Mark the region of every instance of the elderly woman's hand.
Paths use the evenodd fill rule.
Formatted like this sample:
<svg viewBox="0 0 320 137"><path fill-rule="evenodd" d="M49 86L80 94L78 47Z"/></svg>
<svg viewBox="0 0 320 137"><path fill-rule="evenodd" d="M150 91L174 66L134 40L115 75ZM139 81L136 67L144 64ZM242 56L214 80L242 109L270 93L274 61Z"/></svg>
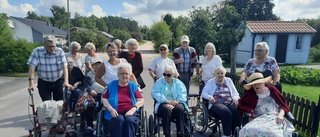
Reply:
<svg viewBox="0 0 320 137"><path fill-rule="evenodd" d="M117 111L113 108L107 108L108 112L109 111L113 118L116 118L118 115Z"/></svg>
<svg viewBox="0 0 320 137"><path fill-rule="evenodd" d="M233 100L233 105L234 103L237 107L238 103L238 100Z"/></svg>
<svg viewBox="0 0 320 137"><path fill-rule="evenodd" d="M284 122L284 117L279 115L276 117L276 123L279 124L280 124Z"/></svg>
<svg viewBox="0 0 320 137"><path fill-rule="evenodd" d="M125 115L125 117L133 115L137 110L137 109L138 108L134 107L132 108L128 111L127 112Z"/></svg>
<svg viewBox="0 0 320 137"><path fill-rule="evenodd" d="M172 104L167 104L167 107L171 110L176 106L170 105Z"/></svg>
<svg viewBox="0 0 320 137"><path fill-rule="evenodd" d="M215 99L213 97L209 97L209 99L208 99L211 104L214 104L215 103Z"/></svg>
<svg viewBox="0 0 320 137"><path fill-rule="evenodd" d="M90 95L95 96L97 95L97 92L95 90L91 90Z"/></svg>

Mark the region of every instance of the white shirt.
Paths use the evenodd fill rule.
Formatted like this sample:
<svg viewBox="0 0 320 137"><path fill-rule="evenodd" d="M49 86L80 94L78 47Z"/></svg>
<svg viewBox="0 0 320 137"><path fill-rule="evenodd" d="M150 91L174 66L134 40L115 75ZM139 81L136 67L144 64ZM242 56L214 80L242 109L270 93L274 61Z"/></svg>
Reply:
<svg viewBox="0 0 320 137"><path fill-rule="evenodd" d="M208 80L214 77L214 71L217 67L222 66L222 62L221 58L217 55L214 55L214 56L211 60L207 61L205 56L205 58L203 58L202 63L203 61L202 66L202 82L203 80L206 84Z"/></svg>
<svg viewBox="0 0 320 137"><path fill-rule="evenodd" d="M176 73L177 71L176 67L172 59L165 57L167 58L164 58L160 56L156 58L152 61L152 62L149 68L149 70L150 70L154 71L157 78L161 78L162 77L165 70L166 66L172 66L173 68L173 73Z"/></svg>
<svg viewBox="0 0 320 137"><path fill-rule="evenodd" d="M102 79L103 79L103 80L106 84L107 86L111 81L116 80L118 79L117 72L117 66L119 65L113 65L111 64L107 61L104 62L105 68L105 73ZM120 63L118 64L127 62L126 59L122 58L118 59L120 60Z"/></svg>

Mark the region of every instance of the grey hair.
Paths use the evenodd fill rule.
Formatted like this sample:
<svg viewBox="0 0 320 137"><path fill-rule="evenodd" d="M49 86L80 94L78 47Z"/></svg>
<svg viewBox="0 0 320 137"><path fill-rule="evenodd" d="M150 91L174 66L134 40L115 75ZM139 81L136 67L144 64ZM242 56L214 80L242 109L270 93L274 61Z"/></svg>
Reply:
<svg viewBox="0 0 320 137"><path fill-rule="evenodd" d="M81 46L78 42L74 41L72 43L71 41L70 48L72 49L74 47L78 48L80 51L81 47Z"/></svg>
<svg viewBox="0 0 320 137"><path fill-rule="evenodd" d="M128 50L129 45L132 44L137 45L138 48L139 44L136 39L132 38L131 38L127 40L125 44L125 46Z"/></svg>
<svg viewBox="0 0 320 137"><path fill-rule="evenodd" d="M226 69L222 66L217 66L219 67L215 68L214 72L216 72L218 70L222 70L225 75L226 73Z"/></svg>
<svg viewBox="0 0 320 137"><path fill-rule="evenodd" d="M172 72L170 73L174 73L174 70L172 66L166 66L164 71L168 71L167 70Z"/></svg>
<svg viewBox="0 0 320 137"><path fill-rule="evenodd" d="M255 45L255 49L258 47L256 46L260 46L267 50L267 56L269 53L269 47L267 43L265 42L260 42Z"/></svg>
<svg viewBox="0 0 320 137"><path fill-rule="evenodd" d="M96 48L94 44L90 42L88 42L88 44L87 42L85 46L86 50L92 50L96 51Z"/></svg>
<svg viewBox="0 0 320 137"><path fill-rule="evenodd" d="M120 45L121 48L122 41L118 39L116 39L112 42L116 45Z"/></svg>
<svg viewBox="0 0 320 137"><path fill-rule="evenodd" d="M117 74L119 74L121 68L122 69L128 69L129 71L129 75L133 74L132 73L132 68L131 64L130 64L126 62L122 63L120 63L117 67Z"/></svg>
<svg viewBox="0 0 320 137"><path fill-rule="evenodd" d="M216 49L214 44L210 42L206 44L204 51L205 55L207 55L206 50L207 47L211 47L214 55L216 55Z"/></svg>
<svg viewBox="0 0 320 137"><path fill-rule="evenodd" d="M119 48L113 43L107 43L105 47L106 47L106 49L107 51L109 47L111 47L115 49Z"/></svg>

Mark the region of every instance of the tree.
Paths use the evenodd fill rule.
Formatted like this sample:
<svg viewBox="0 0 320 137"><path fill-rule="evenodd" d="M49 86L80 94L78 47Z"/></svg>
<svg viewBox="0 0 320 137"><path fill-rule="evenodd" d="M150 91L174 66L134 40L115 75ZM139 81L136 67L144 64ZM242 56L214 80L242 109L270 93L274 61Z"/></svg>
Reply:
<svg viewBox="0 0 320 137"><path fill-rule="evenodd" d="M169 27L166 23L167 22L161 21L160 22L154 23L151 27L150 31L150 35L152 40L155 44L154 45L154 49L157 49L158 49L161 44L169 44L170 40L170 37L168 37L172 34ZM155 50L157 51L159 50Z"/></svg>
<svg viewBox="0 0 320 137"><path fill-rule="evenodd" d="M274 3L272 3L272 0L226 0L223 2L225 2L231 6L235 7L237 13L241 15L241 20L245 20L243 21L250 20L279 20L279 17L274 14L273 13Z"/></svg>
<svg viewBox="0 0 320 137"><path fill-rule="evenodd" d="M71 19L71 26L76 27L86 28L85 20L87 19L85 19L86 17L81 16L77 11L74 15L74 17L75 18Z"/></svg>
<svg viewBox="0 0 320 137"><path fill-rule="evenodd" d="M116 30L112 31L112 35L116 38L119 39L124 42L128 40L130 37L131 39L131 37L130 33L124 30L118 29L114 29Z"/></svg>
<svg viewBox="0 0 320 137"><path fill-rule="evenodd" d="M143 39L148 40L150 40L150 36L149 29L147 26L144 26L140 27L141 32L143 37Z"/></svg>
<svg viewBox="0 0 320 137"><path fill-rule="evenodd" d="M70 41L77 41L83 48L87 42L91 42L95 44L96 44L97 40L96 35L97 34L90 30L86 30L88 31L82 31L72 32L70 36Z"/></svg>
<svg viewBox="0 0 320 137"><path fill-rule="evenodd" d="M191 44L197 51L199 53L203 54L203 50L205 45L209 42L215 43L217 39L215 39L215 36L217 32L215 31L217 26L213 19L213 17L209 7L207 7L204 9L201 7L197 8L199 9L193 8L193 10L189 14L191 20L190 27L188 34L191 40Z"/></svg>
<svg viewBox="0 0 320 137"><path fill-rule="evenodd" d="M51 19L52 24L57 27L64 29L62 30L67 30L67 26L68 14L65 9L64 7L60 7L56 5L53 5L50 9L53 15L53 17Z"/></svg>
<svg viewBox="0 0 320 137"><path fill-rule="evenodd" d="M8 41L12 41L13 39L13 35L11 30L8 24L7 20L7 16L4 14L0 14L0 45L1 47L1 43L4 42L4 43Z"/></svg>
<svg viewBox="0 0 320 137"><path fill-rule="evenodd" d="M236 73L236 57L235 59L236 52L236 48L238 44L241 40L244 35L244 31L242 30L237 30L241 23L241 18L240 14L238 14L235 7L224 3L220 3L220 5L214 6L215 8L215 12L213 13L216 13L215 20L218 25L217 32L217 36L216 38L220 41L218 42L220 47L223 47L222 51L224 52L222 53L229 53L228 56L224 56L224 61L229 62L230 60L231 73L234 74Z"/></svg>
<svg viewBox="0 0 320 137"><path fill-rule="evenodd" d="M97 49L101 49L105 51L105 45L109 42L109 38L108 38L104 35L102 33L98 33L96 36L97 41L95 45Z"/></svg>
<svg viewBox="0 0 320 137"><path fill-rule="evenodd" d="M313 34L311 43L311 47L313 47L320 44L320 38L319 40L320 36L320 16L316 19L299 19L296 21L303 21L305 22L317 31L317 32Z"/></svg>
<svg viewBox="0 0 320 137"><path fill-rule="evenodd" d="M165 21L167 25L169 25L171 27L173 20L173 19L172 15L168 13L169 14L167 14L163 17L163 21Z"/></svg>

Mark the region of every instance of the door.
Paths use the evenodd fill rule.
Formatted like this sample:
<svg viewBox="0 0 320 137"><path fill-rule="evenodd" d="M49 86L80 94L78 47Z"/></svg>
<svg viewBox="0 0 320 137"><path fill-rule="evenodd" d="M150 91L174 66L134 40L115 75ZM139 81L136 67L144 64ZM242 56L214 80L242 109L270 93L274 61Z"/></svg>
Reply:
<svg viewBox="0 0 320 137"><path fill-rule="evenodd" d="M287 44L288 42L288 35L277 35L277 37L276 52L275 57L278 63L285 63L286 59Z"/></svg>

